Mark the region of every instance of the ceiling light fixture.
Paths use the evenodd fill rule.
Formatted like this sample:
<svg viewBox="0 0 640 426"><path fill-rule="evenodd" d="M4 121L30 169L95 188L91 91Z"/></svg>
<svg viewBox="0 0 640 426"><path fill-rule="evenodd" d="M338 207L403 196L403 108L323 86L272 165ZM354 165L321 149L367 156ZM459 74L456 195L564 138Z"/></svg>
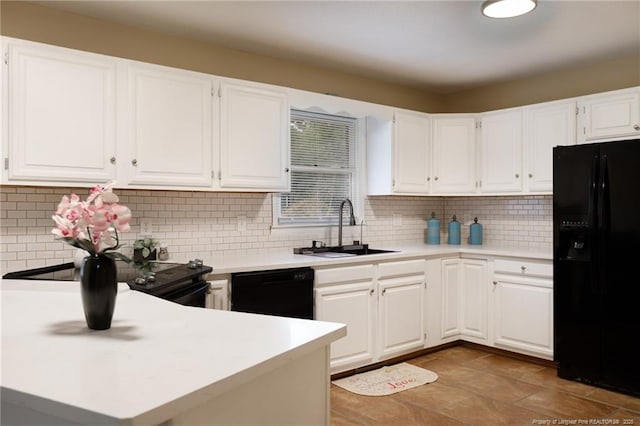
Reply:
<svg viewBox="0 0 640 426"><path fill-rule="evenodd" d="M487 0L483 2L481 9L484 15L493 18L508 18L523 15L535 9L537 5L537 0Z"/></svg>

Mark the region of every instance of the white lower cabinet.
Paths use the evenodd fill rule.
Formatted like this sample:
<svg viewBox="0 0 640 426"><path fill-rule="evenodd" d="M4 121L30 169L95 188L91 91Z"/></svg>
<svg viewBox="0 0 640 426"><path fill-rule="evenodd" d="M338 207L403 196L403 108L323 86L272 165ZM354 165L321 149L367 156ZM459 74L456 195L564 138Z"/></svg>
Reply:
<svg viewBox="0 0 640 426"><path fill-rule="evenodd" d="M331 369L333 373L363 366L423 348L425 343L424 318L425 260L421 259L386 263L323 269L318 269L315 273L315 319L347 324L347 336L331 344Z"/></svg>
<svg viewBox="0 0 640 426"><path fill-rule="evenodd" d="M468 340L479 343L485 343L488 337L488 319L487 260L465 259L460 259L461 296L460 299L460 309L461 317L460 326L462 336L467 336Z"/></svg>
<svg viewBox="0 0 640 426"><path fill-rule="evenodd" d="M442 260L442 310L441 339L456 338L460 336L466 336L465 340L481 343L485 343L488 337L488 307L487 284L487 261L485 260L455 258Z"/></svg>
<svg viewBox="0 0 640 426"><path fill-rule="evenodd" d="M331 365L332 373L369 364L373 362L375 357L374 334L376 313L375 280L375 265L363 265L359 266L315 270L315 317L319 320L342 323L347 326L347 335L331 344Z"/></svg>
<svg viewBox="0 0 640 426"><path fill-rule="evenodd" d="M508 257L467 258L463 256L453 258L413 259L373 264L317 269L315 275L315 299L316 319L347 324L347 336L333 343L331 347L331 373L360 367L423 349L461 340L547 359L553 359L553 286L551 261Z"/></svg>
<svg viewBox="0 0 640 426"><path fill-rule="evenodd" d="M510 260L495 260L493 286L494 318L494 336L495 346L502 348L549 359L553 359L553 293L552 266L550 262L538 262Z"/></svg>
<svg viewBox="0 0 640 426"><path fill-rule="evenodd" d="M424 309L425 273L425 260L411 260L380 264L378 268L379 278L378 283L379 295L378 310L379 314L378 331L380 344L379 351L379 358L384 359L404 353L423 348L425 343Z"/></svg>
<svg viewBox="0 0 640 426"><path fill-rule="evenodd" d="M442 276L441 283L441 290L442 302L441 307L442 311L441 320L441 328L440 339L446 339L452 337L456 337L460 335L460 310L459 303L461 288L459 258L447 259L442 260L441 272Z"/></svg>
<svg viewBox="0 0 640 426"><path fill-rule="evenodd" d="M229 301L230 275L214 277L210 282L210 286L205 299L205 307L210 309L229 310Z"/></svg>

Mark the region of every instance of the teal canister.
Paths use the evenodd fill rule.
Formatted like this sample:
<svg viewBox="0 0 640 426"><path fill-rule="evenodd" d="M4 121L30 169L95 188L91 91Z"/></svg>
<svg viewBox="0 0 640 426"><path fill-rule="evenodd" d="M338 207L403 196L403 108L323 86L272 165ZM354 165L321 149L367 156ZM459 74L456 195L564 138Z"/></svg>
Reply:
<svg viewBox="0 0 640 426"><path fill-rule="evenodd" d="M427 222L427 244L440 244L440 220L436 218L435 212L432 212L431 217Z"/></svg>
<svg viewBox="0 0 640 426"><path fill-rule="evenodd" d="M481 245L483 237L483 231L482 224L478 223L478 219L476 216L473 221L475 222L470 225L470 229L469 244L474 245Z"/></svg>
<svg viewBox="0 0 640 426"><path fill-rule="evenodd" d="M452 221L448 224L448 244L455 245L461 245L461 224L457 220L456 215L453 215Z"/></svg>

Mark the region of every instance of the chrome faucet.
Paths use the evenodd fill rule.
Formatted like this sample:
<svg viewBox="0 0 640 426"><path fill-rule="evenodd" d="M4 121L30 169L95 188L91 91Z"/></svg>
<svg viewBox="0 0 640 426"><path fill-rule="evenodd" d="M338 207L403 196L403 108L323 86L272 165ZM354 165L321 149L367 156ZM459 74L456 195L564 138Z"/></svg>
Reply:
<svg viewBox="0 0 640 426"><path fill-rule="evenodd" d="M339 213L339 218L338 241L338 246L342 247L342 240L343 218L343 210L345 203L349 205L350 209L350 221L349 225L355 227L356 223L354 215L354 210L352 202L347 198L340 204Z"/></svg>

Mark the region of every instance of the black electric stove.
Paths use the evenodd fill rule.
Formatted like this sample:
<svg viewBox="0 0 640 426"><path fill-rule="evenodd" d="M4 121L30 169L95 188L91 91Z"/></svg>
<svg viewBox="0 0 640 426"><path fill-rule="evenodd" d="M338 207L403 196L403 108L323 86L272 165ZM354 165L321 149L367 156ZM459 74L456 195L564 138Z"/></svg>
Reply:
<svg viewBox="0 0 640 426"><path fill-rule="evenodd" d="M187 264L158 262L128 263L117 260L117 282L126 282L131 289L186 305L204 307L206 295L209 289L209 284L206 280L207 275L212 272L212 268L203 264L198 260L191 261ZM75 268L72 262L63 264L8 273L4 275L3 279L53 280L60 281L80 281L80 270Z"/></svg>

